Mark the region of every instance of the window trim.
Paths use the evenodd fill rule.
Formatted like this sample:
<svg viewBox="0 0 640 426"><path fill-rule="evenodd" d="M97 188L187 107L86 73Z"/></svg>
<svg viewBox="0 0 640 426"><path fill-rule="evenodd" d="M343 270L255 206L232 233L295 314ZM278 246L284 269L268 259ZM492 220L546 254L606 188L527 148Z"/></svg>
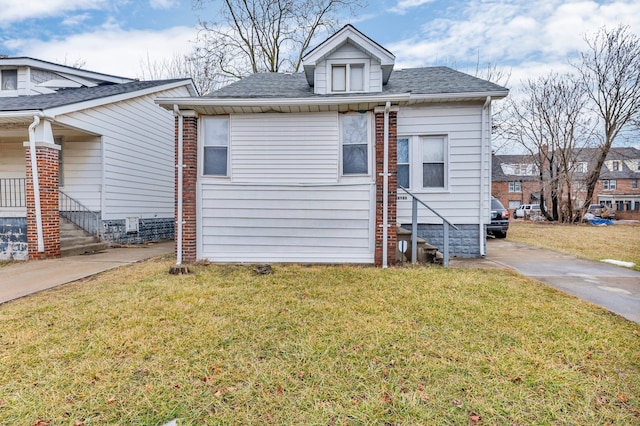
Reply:
<svg viewBox="0 0 640 426"><path fill-rule="evenodd" d="M231 115L206 115L199 118L198 128L199 150L200 157L198 167L199 165L199 176L208 179L229 180L231 177ZM226 175L216 174L205 174L205 150L207 146L206 144L205 121L212 119L226 119L228 127L227 140L226 171ZM209 145L213 147L217 145Z"/></svg>
<svg viewBox="0 0 640 426"><path fill-rule="evenodd" d="M7 93L14 93L18 91L18 85L19 81L18 69L16 68L3 68L5 69L0 69L0 92ZM15 71L16 77L16 85L15 89L3 89L3 75L5 71Z"/></svg>
<svg viewBox="0 0 640 426"><path fill-rule="evenodd" d="M411 165L412 161L412 147L413 145L411 136L402 136L398 135L396 138L396 156L398 160L396 165L398 171L400 165L404 165L408 166L408 186L404 188L411 190L412 186L412 169ZM397 146L400 139L407 140L407 153L408 161L402 164L397 156ZM400 179L398 172L397 175L397 181L398 187Z"/></svg>
<svg viewBox="0 0 640 426"><path fill-rule="evenodd" d="M509 181L508 183L509 189L508 187L508 192L513 193L521 193L522 191L522 185L521 181ZM516 187L517 185L517 189Z"/></svg>
<svg viewBox="0 0 640 426"><path fill-rule="evenodd" d="M607 179L603 180L603 190L609 191L613 191L617 189L617 180L615 179Z"/></svg>
<svg viewBox="0 0 640 426"><path fill-rule="evenodd" d="M339 174L340 178L365 177L371 176L373 172L373 148L372 137L374 136L373 125L374 125L372 115L370 112L361 113L355 112L344 113L338 114L339 147ZM344 174L344 148L342 127L343 129L342 118L347 115L366 115L367 119L367 143L366 141L367 149L367 173L352 173ZM350 144L353 145L363 145L361 144Z"/></svg>
<svg viewBox="0 0 640 426"><path fill-rule="evenodd" d="M424 192L448 192L450 187L449 182L450 175L449 171L450 163L450 145L449 141L450 139L448 134L436 133L438 134L422 134L414 136L418 138L419 144L420 172L420 189ZM423 177L424 161L424 148L423 139L425 138L430 138L434 139L438 138L442 138L444 155L443 166L444 180L443 187L425 187Z"/></svg>
<svg viewBox="0 0 640 426"><path fill-rule="evenodd" d="M369 60L363 59L357 59L353 60L326 60L326 70L327 80L326 84L327 88L327 93L343 94L344 93L365 93L369 91L369 75L370 65ZM351 75L350 71L352 65L362 66L363 70L363 86L362 90L351 90ZM345 90L333 91L333 70L334 66L345 66Z"/></svg>
<svg viewBox="0 0 640 426"><path fill-rule="evenodd" d="M634 189L638 189L638 179L632 179L631 184L631 188Z"/></svg>

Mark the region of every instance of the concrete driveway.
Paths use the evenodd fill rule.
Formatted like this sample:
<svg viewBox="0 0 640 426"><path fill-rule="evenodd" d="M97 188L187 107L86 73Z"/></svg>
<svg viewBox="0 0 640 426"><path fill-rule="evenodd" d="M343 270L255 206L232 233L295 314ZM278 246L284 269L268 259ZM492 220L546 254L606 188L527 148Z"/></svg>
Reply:
<svg viewBox="0 0 640 426"><path fill-rule="evenodd" d="M44 290L94 275L107 270L153 257L165 254L173 253L174 245L173 241L159 243L106 249L104 252L39 261L22 262L0 268L0 304Z"/></svg>
<svg viewBox="0 0 640 426"><path fill-rule="evenodd" d="M500 264L515 270L521 274L545 283L553 287L605 308L630 320L640 324L640 272L614 265L580 259L574 256L564 254L502 239L488 239L487 244L487 255L486 260Z"/></svg>

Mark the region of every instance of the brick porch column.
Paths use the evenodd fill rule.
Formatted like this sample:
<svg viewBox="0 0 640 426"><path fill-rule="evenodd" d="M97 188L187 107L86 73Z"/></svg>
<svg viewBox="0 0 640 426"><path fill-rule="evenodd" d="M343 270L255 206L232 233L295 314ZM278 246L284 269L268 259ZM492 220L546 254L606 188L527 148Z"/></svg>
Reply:
<svg viewBox="0 0 640 426"><path fill-rule="evenodd" d="M26 179L27 229L28 251L29 260L37 260L60 257L60 230L59 201L59 162L58 162L60 146L51 143L41 142L36 142L36 159L37 165L44 246L44 252L38 252L38 245L34 188L31 163L31 155L29 142L24 142L26 153Z"/></svg>
<svg viewBox="0 0 640 426"><path fill-rule="evenodd" d="M396 215L397 207L397 112L389 111L388 144L388 200L387 265L394 265L396 261L397 231L396 233L397 219ZM384 112L376 112L375 117L375 130L376 134L375 138L376 178L376 218L375 241L375 266L382 266L383 246L383 178L382 174L384 170Z"/></svg>
<svg viewBox="0 0 640 426"><path fill-rule="evenodd" d="M183 197L182 204L183 208L182 251L182 259L184 263L192 263L197 260L196 245L196 194L197 172L197 118L194 113L189 113L185 111L183 118ZM176 136L175 140L176 146L175 152L177 165L178 139L178 117L176 117L175 127L176 131ZM175 183L176 199L176 212L175 216L177 221L177 180L179 169L176 167ZM177 233L176 236L176 243L175 252L177 256Z"/></svg>

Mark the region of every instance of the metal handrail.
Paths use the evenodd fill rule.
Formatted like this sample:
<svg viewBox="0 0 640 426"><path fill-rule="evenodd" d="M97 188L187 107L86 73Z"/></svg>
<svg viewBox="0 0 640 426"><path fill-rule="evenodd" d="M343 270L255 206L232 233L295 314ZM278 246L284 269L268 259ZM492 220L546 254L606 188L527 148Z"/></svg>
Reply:
<svg viewBox="0 0 640 426"><path fill-rule="evenodd" d="M26 207L26 178L0 178L0 207Z"/></svg>
<svg viewBox="0 0 640 426"><path fill-rule="evenodd" d="M59 190L59 212L60 216L66 219L87 232L97 237L99 236L99 229L98 225L100 218L99 212L93 211L88 208L78 201Z"/></svg>
<svg viewBox="0 0 640 426"><path fill-rule="evenodd" d="M418 202L425 207L441 219L443 220L443 266L448 267L449 263L449 227L451 227L458 231L458 228L408 190L398 184L398 187L412 197L412 233L411 237L412 249L412 258L411 260L412 264L417 264L417 216Z"/></svg>

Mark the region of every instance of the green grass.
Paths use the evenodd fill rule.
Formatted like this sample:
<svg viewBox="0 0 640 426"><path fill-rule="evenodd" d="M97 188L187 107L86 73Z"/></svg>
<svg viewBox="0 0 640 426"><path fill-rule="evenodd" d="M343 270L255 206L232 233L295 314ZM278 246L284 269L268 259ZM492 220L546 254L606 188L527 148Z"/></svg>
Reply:
<svg viewBox="0 0 640 426"><path fill-rule="evenodd" d="M572 225L544 222L531 222L519 220L512 220L509 228L508 239L514 241L547 248L561 252L592 260L612 259L635 263L634 269L640 271L640 224L618 224L611 226L593 226L588 224Z"/></svg>
<svg viewBox="0 0 640 426"><path fill-rule="evenodd" d="M118 269L80 282L0 306L0 424L34 424L40 420L62 425L134 424L159 425L179 417L182 424L437 425L475 425L480 415L482 425L606 425L640 425L640 326L508 271L428 268L382 269L364 267L274 266L274 275L257 275L246 266L198 266L190 276L168 276L170 260L154 260Z"/></svg>

